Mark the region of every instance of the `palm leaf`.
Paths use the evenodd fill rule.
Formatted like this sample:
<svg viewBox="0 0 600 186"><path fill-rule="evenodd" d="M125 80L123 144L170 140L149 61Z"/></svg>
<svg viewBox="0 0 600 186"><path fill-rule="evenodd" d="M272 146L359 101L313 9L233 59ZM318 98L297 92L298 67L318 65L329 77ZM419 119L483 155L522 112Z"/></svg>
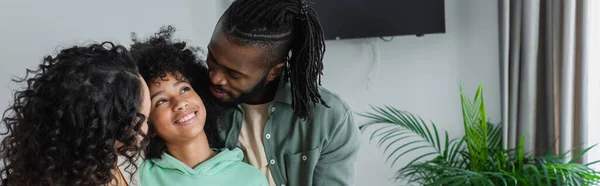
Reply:
<svg viewBox="0 0 600 186"><path fill-rule="evenodd" d="M458 145L459 141L455 139L448 141L449 137L447 133L440 134L436 126L431 122L427 123L423 119L408 112L399 110L389 106L378 107L376 106L371 106L373 112L359 113L357 114L369 119L367 123L360 126L360 130L365 131L369 128L374 127L379 125L380 127L374 130L371 136L370 140L378 140L378 146L386 145L384 152L386 156L386 162L392 161L390 166L394 166L400 159L409 153L421 149L430 149L425 153L409 163L408 165L423 159L430 159L437 156L447 159L456 157L456 154L460 149ZM398 143L404 143L398 147L394 147ZM396 148L390 152L387 151L393 147Z"/></svg>
<svg viewBox="0 0 600 186"><path fill-rule="evenodd" d="M474 100L472 101L465 95L462 89L460 89L461 95L462 110L464 122L465 137L470 154L471 161L471 165L473 170L482 171L487 161L488 153L487 151L488 147L488 134L487 123L482 86L480 85L477 90Z"/></svg>
<svg viewBox="0 0 600 186"><path fill-rule="evenodd" d="M584 164L578 164L577 161L594 146L582 150L571 159L567 161L566 156L569 152L556 155L551 154L541 157L533 157L530 152L525 152L523 142L525 136L521 136L518 147L514 149L504 149L502 145L502 129L500 125L496 125L488 122L486 113L482 86L480 84L473 100L469 99L460 88L461 104L465 134L463 137L451 139L446 131L440 132L434 123L423 119L408 112L399 110L390 106L371 106L373 112L357 113L369 120L358 128L364 132L371 128L375 128L370 136L369 141L377 141L377 147L382 148L387 162L394 166L402 157L420 150L425 151L396 172L396 178L420 185L451 185L490 186L494 185L517 186L586 185L600 185L600 173L590 168L589 166L600 161Z"/></svg>

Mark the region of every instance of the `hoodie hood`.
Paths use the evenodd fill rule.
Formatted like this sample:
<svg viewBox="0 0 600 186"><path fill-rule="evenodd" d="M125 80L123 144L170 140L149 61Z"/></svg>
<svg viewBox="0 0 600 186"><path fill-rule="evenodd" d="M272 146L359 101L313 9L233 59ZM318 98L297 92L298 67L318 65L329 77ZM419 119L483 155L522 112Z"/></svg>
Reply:
<svg viewBox="0 0 600 186"><path fill-rule="evenodd" d="M222 149L213 157L193 168L189 167L182 162L167 153L166 152L162 154L160 159L156 158L151 160L154 164L164 169L167 169L178 172L185 175L201 175L205 176L216 175L224 172L236 166L237 164L242 163L243 157L243 152L238 148L232 150L226 149Z"/></svg>

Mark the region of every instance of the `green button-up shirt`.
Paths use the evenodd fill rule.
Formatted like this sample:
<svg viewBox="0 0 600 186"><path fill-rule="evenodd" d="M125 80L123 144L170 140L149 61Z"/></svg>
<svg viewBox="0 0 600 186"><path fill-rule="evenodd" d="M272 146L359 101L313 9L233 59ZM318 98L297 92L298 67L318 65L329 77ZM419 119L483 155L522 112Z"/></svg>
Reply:
<svg viewBox="0 0 600 186"><path fill-rule="evenodd" d="M269 118L265 125L263 139L265 152L273 178L277 185L298 186L343 186L354 185L357 155L360 147L361 135L357 125L353 122L353 114L348 105L335 94L322 87L319 88L320 94L329 107L328 108L320 104L313 108L308 119L304 120L295 116L291 106L292 100L291 88L289 83L281 83L278 89L274 100L269 107ZM244 118L244 112L239 106L226 112L222 121L227 125L219 134L222 142L216 145L232 149L237 145L241 128Z"/></svg>

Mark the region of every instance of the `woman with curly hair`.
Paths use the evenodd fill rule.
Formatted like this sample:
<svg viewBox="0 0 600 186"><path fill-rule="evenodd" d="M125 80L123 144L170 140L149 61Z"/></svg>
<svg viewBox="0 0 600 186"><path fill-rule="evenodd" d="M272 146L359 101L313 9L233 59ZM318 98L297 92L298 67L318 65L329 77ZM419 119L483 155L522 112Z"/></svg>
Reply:
<svg viewBox="0 0 600 186"><path fill-rule="evenodd" d="M1 170L2 186L59 185L79 186L118 185L128 185L119 166L123 165L131 177L137 170L136 161L144 148L147 129L146 119L149 114L149 95L147 86L139 75L136 65L126 48L106 42L101 44L93 44L86 46L75 46L62 50L54 57L50 56L46 57L36 70L28 70L24 78L15 82L26 82L25 88L14 93L13 104L3 113L3 122L7 130L0 146L0 156L3 162ZM118 163L120 157L125 160L122 165Z"/></svg>
<svg viewBox="0 0 600 186"><path fill-rule="evenodd" d="M173 40L174 27L162 27L159 32L145 40L141 41L134 36L131 52L138 63L140 73L147 83L149 87L151 98L151 111L149 117L149 135L151 139L145 154L146 161L142 165L140 169L140 183L144 186L176 185L181 186L204 185L268 186L266 178L259 170L243 162L243 153L239 148L231 149L212 149L209 144L217 143L218 125L221 110L215 103L209 92L208 87L209 82L207 69L203 67L194 50L187 47L185 42Z"/></svg>

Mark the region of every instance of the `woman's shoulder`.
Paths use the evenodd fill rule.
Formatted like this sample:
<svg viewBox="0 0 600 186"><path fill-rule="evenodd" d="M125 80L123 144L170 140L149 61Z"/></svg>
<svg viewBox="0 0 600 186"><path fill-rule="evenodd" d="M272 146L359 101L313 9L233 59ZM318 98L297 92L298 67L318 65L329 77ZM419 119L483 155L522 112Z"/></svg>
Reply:
<svg viewBox="0 0 600 186"><path fill-rule="evenodd" d="M144 166L145 162L143 158L139 158L135 161L135 165L133 165L127 162L126 158L119 156L118 159L118 167L120 175L115 175L118 176L122 176L122 177L127 184L127 185L132 186L136 186L140 185L139 178L140 175L142 171L142 167Z"/></svg>

